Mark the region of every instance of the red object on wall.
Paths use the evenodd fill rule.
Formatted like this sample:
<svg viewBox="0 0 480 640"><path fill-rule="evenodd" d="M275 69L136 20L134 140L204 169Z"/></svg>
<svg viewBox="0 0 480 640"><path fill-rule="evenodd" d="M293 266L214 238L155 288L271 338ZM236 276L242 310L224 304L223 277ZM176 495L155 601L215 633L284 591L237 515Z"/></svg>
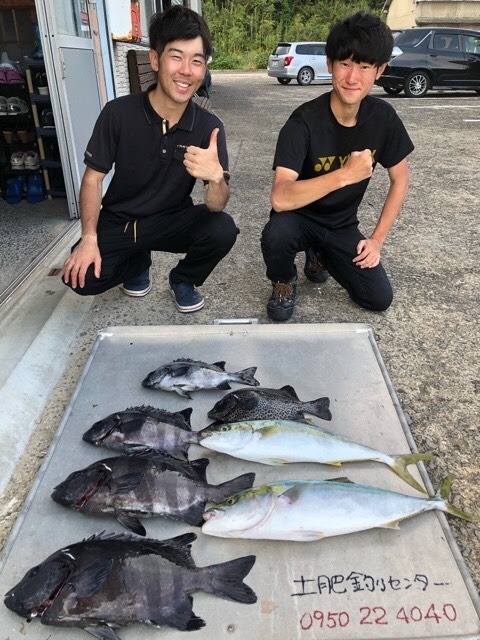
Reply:
<svg viewBox="0 0 480 640"><path fill-rule="evenodd" d="M131 14L132 32L131 30L132 37L132 41L140 41L142 36L141 30L140 17L140 8L139 4L137 0L132 0L131 5Z"/></svg>

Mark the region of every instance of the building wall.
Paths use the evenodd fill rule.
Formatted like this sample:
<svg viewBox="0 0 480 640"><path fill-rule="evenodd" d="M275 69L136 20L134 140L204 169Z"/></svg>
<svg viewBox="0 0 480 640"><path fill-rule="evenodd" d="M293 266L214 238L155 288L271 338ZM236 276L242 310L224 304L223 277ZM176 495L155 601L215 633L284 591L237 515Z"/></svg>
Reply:
<svg viewBox="0 0 480 640"><path fill-rule="evenodd" d="M387 24L393 29L403 29L413 27L416 25L415 19L416 17L416 2L413 0L392 0L388 9Z"/></svg>
<svg viewBox="0 0 480 640"><path fill-rule="evenodd" d="M480 0L391 0L388 5L387 24L393 29L400 29L418 26L425 26L432 25L461 27L480 30Z"/></svg>
<svg viewBox="0 0 480 640"><path fill-rule="evenodd" d="M461 27L475 29L480 29L480 0L420 0L417 5L417 14L416 21L419 26L428 25L435 25Z"/></svg>

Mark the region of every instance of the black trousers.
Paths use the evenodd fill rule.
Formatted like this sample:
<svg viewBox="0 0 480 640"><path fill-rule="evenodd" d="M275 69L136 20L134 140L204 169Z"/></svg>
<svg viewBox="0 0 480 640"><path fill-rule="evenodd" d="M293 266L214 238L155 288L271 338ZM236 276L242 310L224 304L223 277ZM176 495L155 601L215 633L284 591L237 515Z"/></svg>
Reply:
<svg viewBox="0 0 480 640"><path fill-rule="evenodd" d="M172 271L172 282L185 282L201 286L219 262L229 253L235 242L239 231L230 215L224 212L211 212L205 205L193 205L177 212L161 213L129 220L103 210L100 214L97 229L98 243L102 261L100 278L95 278L92 265L88 268L84 288L77 287L72 290L81 295L94 295L102 293L140 274L151 265L151 250L186 254Z"/></svg>
<svg viewBox="0 0 480 640"><path fill-rule="evenodd" d="M382 265L372 268L362 269L351 261L357 255L356 248L359 241L365 237L358 229L356 224L343 229L329 230L311 219L294 212L271 213L271 217L263 231L261 242L263 257L267 268L266 275L272 281L288 282L295 276L296 272L294 261L297 253L312 247L319 253L322 263L334 279L346 290L353 301L364 308L374 311L383 311L389 307L393 298L392 287Z"/></svg>

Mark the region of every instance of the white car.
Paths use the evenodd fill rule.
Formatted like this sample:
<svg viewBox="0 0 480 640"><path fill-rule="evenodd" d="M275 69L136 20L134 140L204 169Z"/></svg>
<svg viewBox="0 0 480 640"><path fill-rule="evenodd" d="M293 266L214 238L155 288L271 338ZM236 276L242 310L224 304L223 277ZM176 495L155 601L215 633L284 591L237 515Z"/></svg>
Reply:
<svg viewBox="0 0 480 640"><path fill-rule="evenodd" d="M267 70L268 76L277 78L278 82L282 84L288 84L292 79L296 79L299 85L308 85L315 80L320 80L327 81L331 80L331 75L327 68L327 61L325 53L325 42L279 42L274 51L269 57Z"/></svg>

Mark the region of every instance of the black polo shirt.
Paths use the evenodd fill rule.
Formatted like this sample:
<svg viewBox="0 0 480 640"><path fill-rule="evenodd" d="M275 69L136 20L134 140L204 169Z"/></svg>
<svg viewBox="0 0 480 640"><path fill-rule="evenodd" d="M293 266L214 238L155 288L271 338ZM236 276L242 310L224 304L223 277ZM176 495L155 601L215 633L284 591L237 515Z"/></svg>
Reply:
<svg viewBox="0 0 480 640"><path fill-rule="evenodd" d="M374 168L378 162L387 169L396 165L412 151L414 146L394 108L387 102L373 96L366 96L361 102L356 125L352 127L345 127L337 121L330 108L330 93L326 93L302 105L294 111L280 132L275 153L273 168L280 167L291 169L299 174L298 180L309 179L339 169L344 165L352 151L371 150ZM368 179L363 181L334 191L304 207L296 210L300 214L310 217L330 229L344 227L358 222L357 211L369 183Z"/></svg>
<svg viewBox="0 0 480 640"><path fill-rule="evenodd" d="M106 174L114 167L114 174L102 201L102 207L112 213L137 218L159 212L177 211L193 204L190 195L196 181L186 170L183 161L186 146L193 145L204 148L208 147L212 130L219 127L218 144L219 160L224 170L228 172L228 159L223 122L213 113L204 109L191 100L178 123L165 131L162 119L151 106L148 94L157 85L153 85L147 92L127 95L113 100L106 104L98 118L85 153L84 161L89 167Z"/></svg>

